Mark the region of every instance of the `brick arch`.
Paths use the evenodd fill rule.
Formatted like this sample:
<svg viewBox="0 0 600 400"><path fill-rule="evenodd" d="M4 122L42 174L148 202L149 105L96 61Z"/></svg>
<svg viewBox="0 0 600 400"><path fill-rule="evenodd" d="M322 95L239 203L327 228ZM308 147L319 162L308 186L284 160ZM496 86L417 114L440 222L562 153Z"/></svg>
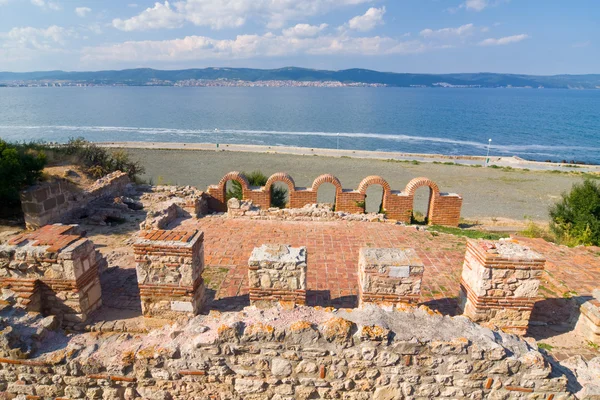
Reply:
<svg viewBox="0 0 600 400"><path fill-rule="evenodd" d="M319 176L314 180L311 191L316 192L317 192L321 184L325 183L329 183L333 184L336 188L336 194L342 193L343 189L341 183L338 178L330 174L324 174Z"/></svg>
<svg viewBox="0 0 600 400"><path fill-rule="evenodd" d="M439 188L436 183L428 178L424 177L413 178L405 187L404 193L410 196L414 196L416 190L421 187L427 186L431 189L432 193L432 197L437 197L441 194Z"/></svg>
<svg viewBox="0 0 600 400"><path fill-rule="evenodd" d="M228 181L233 180L237 181L242 186L242 190L245 191L249 190L250 185L246 177L241 173L237 171L233 171L226 174L220 181L218 185L220 189L225 190L225 187Z"/></svg>
<svg viewBox="0 0 600 400"><path fill-rule="evenodd" d="M365 196L368 186L376 184L382 186L384 191L384 197L391 194L391 187L387 181L381 177L372 175L365 178L361 181L358 187L357 191Z"/></svg>
<svg viewBox="0 0 600 400"><path fill-rule="evenodd" d="M276 173L270 176L266 183L264 187L264 191L270 191L272 185L276 182L282 182L288 185L289 193L295 192L295 183L293 179L289 174L280 172L281 173Z"/></svg>

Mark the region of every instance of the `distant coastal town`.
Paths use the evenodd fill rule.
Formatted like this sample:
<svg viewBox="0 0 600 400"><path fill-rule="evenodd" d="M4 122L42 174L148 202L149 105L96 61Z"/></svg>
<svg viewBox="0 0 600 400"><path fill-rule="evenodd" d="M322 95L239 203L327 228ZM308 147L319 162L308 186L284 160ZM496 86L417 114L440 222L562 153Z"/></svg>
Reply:
<svg viewBox="0 0 600 400"><path fill-rule="evenodd" d="M491 88L508 89L512 88L535 89L600 89L600 74L540 76L516 74L476 73L429 74L384 72L362 69L353 69L333 71L290 67L269 70L245 68L213 68L177 70L159 70L144 68L114 71L64 71L0 72L0 87L51 87L128 86L214 87L380 87L441 88Z"/></svg>
<svg viewBox="0 0 600 400"><path fill-rule="evenodd" d="M339 87L386 87L386 84L376 83L349 82L333 81L310 81L288 80L267 80L251 81L231 79L191 79L175 81L153 79L149 81L141 84L136 84L136 86L163 86L186 87L326 87L330 88ZM42 81L17 81L0 83L0 86L11 87L83 87L106 86L131 86L131 84L123 83L85 82L63 80L46 80Z"/></svg>

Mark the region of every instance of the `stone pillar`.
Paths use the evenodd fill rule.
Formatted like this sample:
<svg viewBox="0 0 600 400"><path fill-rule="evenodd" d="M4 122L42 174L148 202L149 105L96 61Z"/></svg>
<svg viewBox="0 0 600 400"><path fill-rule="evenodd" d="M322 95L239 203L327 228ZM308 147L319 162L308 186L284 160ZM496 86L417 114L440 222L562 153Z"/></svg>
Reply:
<svg viewBox="0 0 600 400"><path fill-rule="evenodd" d="M358 270L359 290L359 306L366 304L374 304L392 309L418 303L424 269L423 264L413 248L361 248L359 254Z"/></svg>
<svg viewBox="0 0 600 400"><path fill-rule="evenodd" d="M86 320L90 313L102 305L99 274L106 266L106 261L96 249L91 241L81 236L76 225L66 225L56 224L45 226L34 232L13 237L7 244L0 246L0 288L13 299L17 305L29 310L62 317L64 327L69 327Z"/></svg>
<svg viewBox="0 0 600 400"><path fill-rule="evenodd" d="M201 275L204 268L204 257L203 232L196 230L187 231L179 230L147 230L141 232L134 245L134 250L138 283L140 290L141 303L143 315L149 317L171 318L184 313L191 315L198 314L203 304L204 294L204 283Z"/></svg>
<svg viewBox="0 0 600 400"><path fill-rule="evenodd" d="M294 248L288 245L267 244L254 249L249 259L249 287L250 303L259 307L268 307L278 304L285 306L304 305L306 301L306 247Z"/></svg>
<svg viewBox="0 0 600 400"><path fill-rule="evenodd" d="M466 316L475 322L498 327L507 332L522 335L526 333L532 309L536 301L540 278L544 270L545 262L541 255L511 240L492 241L468 239L461 280L461 289L459 297L459 310Z"/></svg>
<svg viewBox="0 0 600 400"><path fill-rule="evenodd" d="M588 340L596 344L600 345L600 289L593 290L593 298L587 301L580 306L580 313L575 330Z"/></svg>

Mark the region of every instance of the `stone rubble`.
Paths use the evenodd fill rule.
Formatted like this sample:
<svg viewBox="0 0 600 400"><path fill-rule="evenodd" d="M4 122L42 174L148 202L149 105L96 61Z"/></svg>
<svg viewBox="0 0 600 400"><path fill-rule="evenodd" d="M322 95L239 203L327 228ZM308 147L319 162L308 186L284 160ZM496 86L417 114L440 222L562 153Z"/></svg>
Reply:
<svg viewBox="0 0 600 400"><path fill-rule="evenodd" d="M327 203L313 204L306 205L301 208L274 208L262 209L254 205L252 200L243 201L233 198L227 202L228 209L227 216L231 218L244 218L264 220L280 220L303 221L332 221L337 220L367 222L383 222L387 221L386 215L373 213L361 214L350 213L338 211L333 211L333 206Z"/></svg>

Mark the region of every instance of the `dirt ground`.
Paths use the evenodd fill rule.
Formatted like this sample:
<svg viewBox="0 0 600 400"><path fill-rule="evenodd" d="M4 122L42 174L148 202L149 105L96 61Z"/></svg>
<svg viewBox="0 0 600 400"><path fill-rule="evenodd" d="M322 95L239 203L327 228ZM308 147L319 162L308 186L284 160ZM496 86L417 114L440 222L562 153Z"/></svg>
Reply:
<svg viewBox="0 0 600 400"><path fill-rule="evenodd" d="M502 226L521 225L528 219L548 221L548 207L560 198L561 193L569 190L573 184L582 180L581 176L565 173L554 173L546 171L526 171L437 164L422 162L418 163L392 161L281 154L270 154L222 151L136 149L127 149L131 156L141 161L147 169L143 178L159 184L193 185L204 191L209 184L216 184L229 171L247 171L260 170L267 175L277 172L287 172L293 177L297 186L309 186L319 174L330 173L339 178L344 188L355 189L363 178L370 175L379 175L388 181L394 190L401 190L413 177L425 176L435 181L443 192L460 193L464 198L462 217L472 220L486 219L491 223ZM368 189L367 211L372 212L380 205L381 187L373 186ZM417 190L416 211L426 211L427 188ZM333 198L333 185L326 184L319 192L319 202L331 202Z"/></svg>

